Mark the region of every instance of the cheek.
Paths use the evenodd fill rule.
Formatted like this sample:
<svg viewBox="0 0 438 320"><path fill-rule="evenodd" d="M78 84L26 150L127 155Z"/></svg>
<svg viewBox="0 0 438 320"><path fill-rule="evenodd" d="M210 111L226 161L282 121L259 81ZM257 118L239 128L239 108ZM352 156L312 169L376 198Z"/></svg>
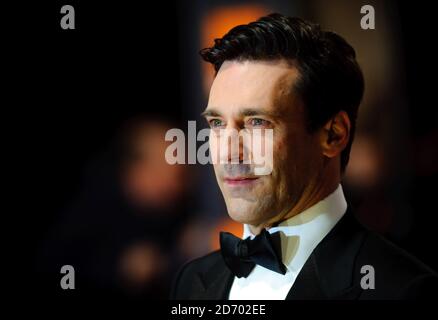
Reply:
<svg viewBox="0 0 438 320"><path fill-rule="evenodd" d="M274 164L273 162L274 172L280 176L286 173L282 171L287 170L292 164L294 157L292 156L293 152L291 141L285 138L281 138L274 142L273 151L273 158Z"/></svg>
<svg viewBox="0 0 438 320"><path fill-rule="evenodd" d="M274 155L273 153L274 162L272 178L273 188L278 197L281 198L292 192L294 185L298 183L300 170L299 169L302 165L303 159L306 158L302 151L298 141L296 141L296 136L287 136L276 140L274 147Z"/></svg>

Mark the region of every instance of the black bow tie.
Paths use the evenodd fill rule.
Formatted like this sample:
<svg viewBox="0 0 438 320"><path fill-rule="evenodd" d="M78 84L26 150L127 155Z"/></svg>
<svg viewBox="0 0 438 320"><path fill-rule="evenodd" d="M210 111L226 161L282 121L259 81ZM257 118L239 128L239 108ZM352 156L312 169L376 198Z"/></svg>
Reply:
<svg viewBox="0 0 438 320"><path fill-rule="evenodd" d="M221 252L226 264L236 277L247 277L254 268L256 264L281 274L286 274L286 268L282 262L281 255L281 247L280 232L276 232L271 234L263 228L262 232L253 239L248 238L243 240L230 233L224 232L220 232L220 238Z"/></svg>

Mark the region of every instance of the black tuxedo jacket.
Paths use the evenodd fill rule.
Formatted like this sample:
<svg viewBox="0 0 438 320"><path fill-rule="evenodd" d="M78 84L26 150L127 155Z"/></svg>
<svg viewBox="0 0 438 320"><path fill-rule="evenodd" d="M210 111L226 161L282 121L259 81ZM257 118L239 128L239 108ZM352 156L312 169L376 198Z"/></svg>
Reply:
<svg viewBox="0 0 438 320"><path fill-rule="evenodd" d="M319 244L309 257L298 276L288 294L286 299L297 300L347 299L352 300L387 299L432 299L437 298L438 278L436 273L405 252L374 233L363 228L356 220L349 207L346 213L329 233ZM180 300L185 299L206 300L227 300L234 277L223 261L220 251L216 251L190 262L183 266L175 278L170 298ZM366 275L361 272L361 267L369 264L374 268L375 284L374 289L361 289L361 278Z"/></svg>

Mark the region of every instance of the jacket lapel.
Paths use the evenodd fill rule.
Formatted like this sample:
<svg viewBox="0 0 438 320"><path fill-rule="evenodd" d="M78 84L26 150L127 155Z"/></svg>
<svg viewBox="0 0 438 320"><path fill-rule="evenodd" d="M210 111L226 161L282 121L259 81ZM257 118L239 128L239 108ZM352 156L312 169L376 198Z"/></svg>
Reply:
<svg viewBox="0 0 438 320"><path fill-rule="evenodd" d="M352 212L351 206L348 206L347 212L334 228L329 233L318 245L307 260L286 298L288 300L308 300L337 299L357 299L361 292L359 284L359 280L360 273L355 263L356 257L363 242L365 233L363 228L356 220Z"/></svg>
<svg viewBox="0 0 438 320"><path fill-rule="evenodd" d="M299 274L288 294L286 297L286 300L306 300L325 299L326 297L321 287L320 279L318 273L315 256L313 253L306 262Z"/></svg>
<svg viewBox="0 0 438 320"><path fill-rule="evenodd" d="M198 273L196 280L196 286L200 289L195 291L199 293L194 297L194 299L205 300L227 300L228 296L234 277L230 270L228 268L223 261L222 257L205 273Z"/></svg>

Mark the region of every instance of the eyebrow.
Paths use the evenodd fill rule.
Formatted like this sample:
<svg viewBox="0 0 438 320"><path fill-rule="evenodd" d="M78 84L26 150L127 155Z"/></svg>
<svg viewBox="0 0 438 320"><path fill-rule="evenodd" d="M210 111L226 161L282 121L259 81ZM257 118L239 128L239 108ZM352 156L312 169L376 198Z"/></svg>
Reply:
<svg viewBox="0 0 438 320"><path fill-rule="evenodd" d="M279 113L262 110L255 108L245 108L239 112L239 116L245 117L252 116L265 116L273 118L278 118L278 114ZM201 116L206 117L218 117L222 116L220 112L216 109L214 108L210 108L205 110L205 111L201 113Z"/></svg>
<svg viewBox="0 0 438 320"><path fill-rule="evenodd" d="M201 113L201 116L206 117L217 117L221 116L221 113L215 109L213 108L209 108L211 109L207 109Z"/></svg>
<svg viewBox="0 0 438 320"><path fill-rule="evenodd" d="M262 110L255 108L246 108L242 110L239 113L240 116L265 116L273 118L275 118L279 115L275 112L267 111L266 110Z"/></svg>

